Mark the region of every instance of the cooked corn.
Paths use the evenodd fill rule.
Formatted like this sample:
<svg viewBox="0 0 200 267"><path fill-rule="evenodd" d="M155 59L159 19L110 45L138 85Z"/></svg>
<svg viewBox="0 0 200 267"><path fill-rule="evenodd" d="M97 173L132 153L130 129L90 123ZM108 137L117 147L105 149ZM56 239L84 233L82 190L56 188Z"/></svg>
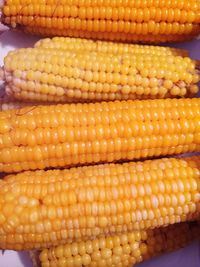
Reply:
<svg viewBox="0 0 200 267"><path fill-rule="evenodd" d="M4 16L3 21L8 25L22 29L26 31L38 34L46 35L86 37L105 39L128 41L152 42L173 41L180 41L192 38L200 33L200 5L199 0L189 0L176 1L170 0L166 1L150 0L129 0L125 1L113 0L102 0L98 1L88 0L61 0L63 1L53 0L47 3L42 0L5 0L3 11Z"/></svg>
<svg viewBox="0 0 200 267"><path fill-rule="evenodd" d="M77 40L65 39L61 42L58 38L51 41L40 41L37 48L21 49L9 53L5 60L4 67L2 75L7 87L6 92L10 95L21 100L53 102L90 102L106 100L117 100L180 97L195 95L199 89L197 84L200 80L199 69L199 62L184 56L184 51L167 48L157 48L109 43L97 43L84 40ZM176 56L177 52L181 56Z"/></svg>
<svg viewBox="0 0 200 267"><path fill-rule="evenodd" d="M95 239L91 241L79 242L75 242L71 244L63 245L53 248L43 250L40 254L41 267L82 267L86 266L90 267L105 266L121 267L132 266L137 263L146 260L164 253L177 250L184 247L195 240L200 239L200 229L196 224L184 223L180 223L163 228L143 231L137 231L126 234L120 234L108 237L103 237Z"/></svg>
<svg viewBox="0 0 200 267"><path fill-rule="evenodd" d="M0 249L23 249L44 248L63 244L74 241L82 241L95 238L102 235L125 233L135 230L154 228L184 221L197 219L200 215L200 157L183 159L162 159L135 163L115 164L75 168L67 170L58 170L26 172L15 175L11 175L0 181Z"/></svg>
<svg viewBox="0 0 200 267"><path fill-rule="evenodd" d="M128 160L137 159L155 156L160 156L200 151L200 98L192 99L178 99L131 101L124 101L106 102L91 104L67 104L63 105L30 107L15 111L0 112L0 172L18 172L24 170L43 169L49 167L58 167L101 162L113 162L119 160Z"/></svg>

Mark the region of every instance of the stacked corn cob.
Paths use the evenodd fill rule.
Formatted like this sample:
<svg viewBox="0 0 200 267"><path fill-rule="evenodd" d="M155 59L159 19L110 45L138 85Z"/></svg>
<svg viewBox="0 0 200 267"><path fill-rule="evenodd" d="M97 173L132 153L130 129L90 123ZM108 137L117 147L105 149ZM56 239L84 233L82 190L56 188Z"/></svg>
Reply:
<svg viewBox="0 0 200 267"><path fill-rule="evenodd" d="M198 92L198 88L197 84L200 80L199 69L199 62L189 58L184 50L170 48L132 45L116 44L105 42L95 42L87 40L68 38L44 39L35 45L35 48L23 49L9 53L5 60L4 68L2 70L2 78L6 83L6 90L8 94L20 100L52 102L86 102L108 100L143 99L192 96Z"/></svg>
<svg viewBox="0 0 200 267"><path fill-rule="evenodd" d="M95 239L91 241L68 244L64 246L62 245L55 248L47 249L43 250L40 255L41 265L43 267L53 267L74 266L78 267L87 266L95 267L100 266L113 266L120 267L133 266L134 264L153 257L165 252L170 252L185 246L193 240L200 238L200 228L196 225L188 223L181 223L163 228L145 231L137 231L132 233L115 235L110 237Z"/></svg>
<svg viewBox="0 0 200 267"><path fill-rule="evenodd" d="M3 109L15 108L0 113L0 172L17 173L6 176L0 182L0 248L20 250L27 249L41 249L40 257L41 267L101 267L105 266L121 267L130 266L164 252L177 249L200 237L200 226L190 221L200 220L200 156L187 158L165 158L125 163L114 162L200 151L200 99L176 99L193 96L198 92L199 72L199 62L189 58L187 51L173 48L116 43L74 38L57 38L45 39L36 43L34 48L22 49L9 53L0 72L0 77L5 83L8 96L1 100ZM200 2L196 0L186 1L130 0L60 0L6 0L3 7L3 22L14 27L19 26L29 32L47 35L72 36L99 39L146 42L179 41L192 38L200 32ZM7 103L7 97L15 98L19 102ZM79 165L105 163L101 165L80 167ZM71 167L64 170L51 170L55 167ZM75 104L54 105L54 103L72 102ZM103 100L108 101L99 103L84 103L87 102L99 102ZM175 99L157 99L170 97ZM49 106L38 106L42 103Z"/></svg>
<svg viewBox="0 0 200 267"><path fill-rule="evenodd" d="M41 0L5 0L3 11L3 21L8 25L21 28L26 31L36 34L49 35L82 37L98 39L103 39L127 41L154 42L179 41L187 40L193 38L200 33L200 5L199 0L184 0L180 1L168 0L163 1L157 0L128 0L124 1L118 0L100 0L96 1L92 0L61 0L63 1L53 0L48 2Z"/></svg>
<svg viewBox="0 0 200 267"><path fill-rule="evenodd" d="M129 160L157 156L171 155L176 154L199 151L200 147L199 117L200 115L200 98L192 99L176 99L111 102L107 102L91 104L69 104L53 106L40 106L32 108L25 108L18 111L8 111L0 114L0 132L1 136L0 149L0 171L9 172L18 172L23 170L36 169L41 169L49 167L60 167L81 164L104 162L112 162L118 160Z"/></svg>
<svg viewBox="0 0 200 267"><path fill-rule="evenodd" d="M59 170L28 172L8 176L0 182L0 248L5 249L38 249L77 241L77 242L89 240L97 237L130 232L130 231L153 228L188 220L198 219L200 215L200 156L186 159L175 159L171 158L134 163L117 164L83 167L66 170Z"/></svg>

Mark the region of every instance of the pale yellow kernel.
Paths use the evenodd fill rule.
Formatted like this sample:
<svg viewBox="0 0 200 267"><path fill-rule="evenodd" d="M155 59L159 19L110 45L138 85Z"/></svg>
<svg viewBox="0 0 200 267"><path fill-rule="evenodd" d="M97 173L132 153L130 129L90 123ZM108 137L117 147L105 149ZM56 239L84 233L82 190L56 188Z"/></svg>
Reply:
<svg viewBox="0 0 200 267"><path fill-rule="evenodd" d="M91 262L91 258L89 254L86 254L82 256L82 263L84 266L88 266Z"/></svg>
<svg viewBox="0 0 200 267"><path fill-rule="evenodd" d="M6 220L5 216L1 213L0 214L0 225L3 225L4 224Z"/></svg>
<svg viewBox="0 0 200 267"><path fill-rule="evenodd" d="M174 96L176 96L180 95L180 88L176 86L175 86L170 90L170 94Z"/></svg>
<svg viewBox="0 0 200 267"><path fill-rule="evenodd" d="M100 217L99 220L99 226L103 228L107 226L108 222L107 218L105 217Z"/></svg>
<svg viewBox="0 0 200 267"><path fill-rule="evenodd" d="M119 247L114 247L113 250L113 254L117 255L121 255L123 252L123 250L121 246L117 246Z"/></svg>
<svg viewBox="0 0 200 267"><path fill-rule="evenodd" d="M170 80L165 80L163 84L163 86L167 89L171 89L173 85L173 82Z"/></svg>
<svg viewBox="0 0 200 267"><path fill-rule="evenodd" d="M8 216L12 215L12 214L14 210L14 208L13 203L5 203L2 209L2 211L4 215L4 216L8 217Z"/></svg>
<svg viewBox="0 0 200 267"><path fill-rule="evenodd" d="M193 94L197 94L199 90L199 87L197 85L193 85L189 87L190 92Z"/></svg>
<svg viewBox="0 0 200 267"><path fill-rule="evenodd" d="M25 196L20 196L19 200L19 204L25 206L26 206L28 202L28 198Z"/></svg>
<svg viewBox="0 0 200 267"><path fill-rule="evenodd" d="M92 260L97 261L101 259L101 255L100 251L94 251L91 256Z"/></svg>
<svg viewBox="0 0 200 267"><path fill-rule="evenodd" d="M111 257L112 253L111 249L105 248L104 247L101 251L101 254L102 258L106 259Z"/></svg>

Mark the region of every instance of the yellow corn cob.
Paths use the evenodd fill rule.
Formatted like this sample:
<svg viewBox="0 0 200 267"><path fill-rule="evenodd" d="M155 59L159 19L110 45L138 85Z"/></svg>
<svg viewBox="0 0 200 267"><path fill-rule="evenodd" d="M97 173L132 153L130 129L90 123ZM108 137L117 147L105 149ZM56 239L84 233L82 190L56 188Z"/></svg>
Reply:
<svg viewBox="0 0 200 267"><path fill-rule="evenodd" d="M44 249L40 254L41 267L82 267L86 266L90 267L105 266L121 267L132 266L137 263L146 260L164 253L177 250L184 247L195 240L200 239L200 229L197 225L188 223L180 223L163 228L143 231L137 231L126 234L120 234L108 237L103 237L89 241L75 242L71 244L63 245L49 249Z"/></svg>
<svg viewBox="0 0 200 267"><path fill-rule="evenodd" d="M44 41L39 43L37 48L20 49L10 53L5 59L4 68L2 75L7 87L6 91L10 95L21 100L53 102L88 102L106 100L117 100L180 97L195 95L198 91L198 83L200 79L199 70L199 62L193 60L188 57L174 55L175 52L180 53L180 51L168 48L137 47L127 45L107 43L96 43L90 42L91 46L87 45L87 41L77 41L76 46L73 38L71 49L65 41L61 41L58 48L55 47L59 41ZM47 49L50 43L53 45L53 49ZM78 49L72 49L75 45ZM83 49L80 48L81 44L83 44ZM84 49L85 45L89 49ZM107 49L107 53L102 51Z"/></svg>
<svg viewBox="0 0 200 267"><path fill-rule="evenodd" d="M126 41L138 41L143 42L148 41L152 42L167 41L179 41L185 39L191 38L200 33L200 14L199 16L200 7L199 0L186 0L173 2L173 0L163 1L153 0L149 1L145 0L136 1L130 0L125 1L115 0L90 1L86 0L61 0L63 1L53 0L47 3L42 0L26 0L5 0L3 11L3 21L7 24L13 27L19 27L23 30L40 34L85 37L89 35L93 38L114 39Z"/></svg>
<svg viewBox="0 0 200 267"><path fill-rule="evenodd" d="M134 163L116 164L74 168L67 170L58 170L27 172L8 176L0 181L0 249L23 249L44 248L74 241L82 241L100 236L127 232L135 230L154 228L179 222L197 219L200 214L200 157L184 159L175 159L171 158Z"/></svg>
<svg viewBox="0 0 200 267"><path fill-rule="evenodd" d="M23 170L38 169L43 169L49 167L58 167L77 164L84 164L102 162L112 162L118 160L127 160L158 156L177 154L188 152L200 151L200 133L199 129L200 113L200 98L192 99L178 99L131 101L121 101L84 104L70 104L50 106L40 106L32 108L25 108L18 111L8 111L0 113L0 172L18 172Z"/></svg>
<svg viewBox="0 0 200 267"><path fill-rule="evenodd" d="M168 47L144 45L128 44L122 43L118 43L102 41L97 41L85 39L78 38L58 37L53 38L49 38L41 39L37 42L36 41L35 47L41 47L50 49L60 49L76 51L81 51L98 52L112 54L122 54L122 55L127 53L134 54L156 55L159 56L170 56L172 55L185 57L189 55L187 50Z"/></svg>

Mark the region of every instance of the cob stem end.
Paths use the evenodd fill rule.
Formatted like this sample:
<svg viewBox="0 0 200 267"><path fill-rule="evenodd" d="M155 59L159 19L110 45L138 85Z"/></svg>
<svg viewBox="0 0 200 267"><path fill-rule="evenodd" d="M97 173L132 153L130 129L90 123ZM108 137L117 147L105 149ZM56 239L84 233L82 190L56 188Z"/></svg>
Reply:
<svg viewBox="0 0 200 267"><path fill-rule="evenodd" d="M3 32L8 30L9 29L5 24L4 26L3 19L3 11L2 11L4 4L5 1L4 0L0 0L0 34L3 33Z"/></svg>

